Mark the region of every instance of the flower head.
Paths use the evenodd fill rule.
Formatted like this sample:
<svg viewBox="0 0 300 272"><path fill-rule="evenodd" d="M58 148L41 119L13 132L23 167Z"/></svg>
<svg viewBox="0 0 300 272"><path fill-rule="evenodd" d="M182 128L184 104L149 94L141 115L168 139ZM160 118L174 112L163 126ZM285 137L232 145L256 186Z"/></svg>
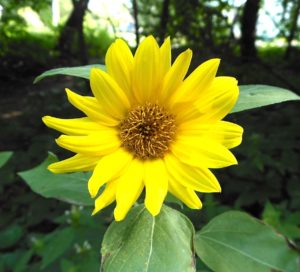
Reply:
<svg viewBox="0 0 300 272"><path fill-rule="evenodd" d="M235 104L239 92L236 79L232 77L215 77L220 59L212 59L205 62L186 77L193 53L189 49L179 55L171 66L171 47L169 37L160 48L154 38L149 35L139 46L134 56L125 42L118 38L109 48L105 59L107 72L97 69L91 69L90 83L94 97L79 95L67 89L67 95L70 103L83 112L87 117L71 119L61 119L48 116L43 118L45 125L65 133L56 140L58 145L77 154L70 158L50 165L49 169L55 173L82 171L94 171L88 182L88 187L91 197L96 197L94 214L115 201L117 202L114 214L116 220L122 220L145 188L145 206L153 216L157 215L168 192L174 195L192 209L198 209L203 206L195 191L200 192L221 192L221 187L209 168L221 168L238 163L229 149L241 144L243 129L238 125L221 120L226 116ZM103 192L99 195L99 189L105 185Z"/></svg>

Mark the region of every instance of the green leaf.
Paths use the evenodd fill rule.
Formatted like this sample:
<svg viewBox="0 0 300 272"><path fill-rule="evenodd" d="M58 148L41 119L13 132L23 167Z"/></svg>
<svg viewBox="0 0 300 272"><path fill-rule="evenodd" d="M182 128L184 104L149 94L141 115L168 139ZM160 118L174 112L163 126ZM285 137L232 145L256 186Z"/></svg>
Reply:
<svg viewBox="0 0 300 272"><path fill-rule="evenodd" d="M25 181L30 187L33 191L47 198L55 198L72 204L87 205L91 205L92 207L94 201L89 197L87 186L87 181L90 177L90 173L83 173L61 174L54 174L50 172L47 168L48 165L57 161L56 155L49 154L47 159L35 168L19 173L18 173Z"/></svg>
<svg viewBox="0 0 300 272"><path fill-rule="evenodd" d="M14 152L8 151L3 151L5 152L0 152L0 167L4 166L7 161L9 160L13 153Z"/></svg>
<svg viewBox="0 0 300 272"><path fill-rule="evenodd" d="M281 88L272 86L264 85L239 85L240 90L240 94L237 102L231 112L232 113L243 111L255 108L261 107L286 101L296 100L300 100L300 96L286 89Z"/></svg>
<svg viewBox="0 0 300 272"><path fill-rule="evenodd" d="M290 239L296 239L300 238L300 227L298 227L300 219L300 213L295 213L295 217L299 219L295 222L289 220L289 218L294 218L293 213L287 212L286 212L282 216L282 211L276 208L269 202L267 202L263 211L262 218L264 222L273 227L285 236Z"/></svg>
<svg viewBox="0 0 300 272"><path fill-rule="evenodd" d="M75 264L72 262L68 260L64 259L63 258L60 262L60 265L61 271L66 272L64 271L69 272L78 272L78 269L77 269Z"/></svg>
<svg viewBox="0 0 300 272"><path fill-rule="evenodd" d="M196 234L195 244L196 252L203 262L215 272L269 272L274 270L278 271L291 272L298 271L299 267L298 260L298 254L288 247L284 237L275 232L274 229L264 224L260 221L242 212L232 211L221 214L216 217L207 224L201 231Z"/></svg>
<svg viewBox="0 0 300 272"><path fill-rule="evenodd" d="M174 196L172 194L168 193L165 199L165 202L177 204L182 210L184 207L182 202Z"/></svg>
<svg viewBox="0 0 300 272"><path fill-rule="evenodd" d="M69 227L55 231L46 237L45 242L42 249L40 250L39 254L42 258L42 262L41 267L43 269L52 263L58 258L64 254L71 246L73 242L75 237L75 233L73 229Z"/></svg>
<svg viewBox="0 0 300 272"><path fill-rule="evenodd" d="M273 228L277 228L280 224L280 218L281 214L279 210L278 210L268 201L265 206L263 212L262 217L263 221L269 225L275 227Z"/></svg>
<svg viewBox="0 0 300 272"><path fill-rule="evenodd" d="M0 249L3 249L11 247L15 245L21 238L23 234L23 228L19 225L13 225L11 226L10 226L6 229L0 232L0 241L1 241L0 245Z"/></svg>
<svg viewBox="0 0 300 272"><path fill-rule="evenodd" d="M19 261L23 258L24 250L18 248L18 246L8 251L1 251L0 258L0 271L3 272L9 271L18 272L24 272L29 270L18 271L17 268Z"/></svg>
<svg viewBox="0 0 300 272"><path fill-rule="evenodd" d="M181 213L166 206L163 207L159 215L154 217L149 213L143 205L139 205L131 210L125 219L120 222L113 222L108 229L104 237L101 250L102 256L102 271L107 272L128 272L137 271L150 272L163 271L182 272L195 271L194 254L193 255L192 243L194 232L193 226L189 220Z"/></svg>
<svg viewBox="0 0 300 272"><path fill-rule="evenodd" d="M91 68L98 68L102 70L105 70L105 66L103 65L97 64L93 64L91 65L82 66L72 67L68 67L52 69L45 72L35 78L34 83L34 84L47 77L58 75L66 75L78 77L88 79L90 78L90 72Z"/></svg>
<svg viewBox="0 0 300 272"><path fill-rule="evenodd" d="M32 249L23 253L20 257L15 263L14 272L23 272L28 271L29 268L27 264L28 264L33 254L33 250Z"/></svg>

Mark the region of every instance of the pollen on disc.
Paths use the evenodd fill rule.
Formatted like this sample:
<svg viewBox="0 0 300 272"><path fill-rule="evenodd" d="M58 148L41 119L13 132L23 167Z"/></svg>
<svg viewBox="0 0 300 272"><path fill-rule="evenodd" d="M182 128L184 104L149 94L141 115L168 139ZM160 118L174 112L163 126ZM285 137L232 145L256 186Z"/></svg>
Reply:
<svg viewBox="0 0 300 272"><path fill-rule="evenodd" d="M176 125L174 116L169 113L162 107L156 104L146 103L145 105L136 107L129 112L127 117L119 125L120 137L123 147L132 153L138 158L144 160L148 159L161 158L169 151L169 147L172 141L174 140L176 132Z"/></svg>

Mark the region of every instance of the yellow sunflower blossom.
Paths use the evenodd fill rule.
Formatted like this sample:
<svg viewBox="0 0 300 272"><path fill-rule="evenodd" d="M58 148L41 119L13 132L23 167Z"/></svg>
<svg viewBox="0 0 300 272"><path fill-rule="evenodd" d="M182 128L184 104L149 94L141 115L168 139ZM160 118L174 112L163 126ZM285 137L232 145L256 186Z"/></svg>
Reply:
<svg viewBox="0 0 300 272"><path fill-rule="evenodd" d="M236 157L228 150L241 144L243 130L241 126L222 120L230 111L238 98L239 91L236 79L232 77L216 77L220 59L209 60L200 65L186 78L193 52L189 49L180 54L171 66L171 45L168 37L160 48L152 35L144 39L133 56L127 44L122 39L117 39L108 50L105 61L107 72L95 68L91 70L90 85L94 96L81 96L67 89L67 96L71 104L84 113L87 117L71 119L62 119L46 116L42 119L46 125L63 133L56 141L58 145L77 154L70 158L50 165L48 169L54 173L63 173L81 171L94 171L88 182L89 193L95 200L94 214L116 201L114 213L115 220L119 221L123 219L145 188L145 206L154 217L159 213L168 191L192 209L200 209L202 204L196 192L210 193L222 191L216 178L209 169L226 167L237 163ZM105 186L102 193L98 195L101 186Z"/></svg>

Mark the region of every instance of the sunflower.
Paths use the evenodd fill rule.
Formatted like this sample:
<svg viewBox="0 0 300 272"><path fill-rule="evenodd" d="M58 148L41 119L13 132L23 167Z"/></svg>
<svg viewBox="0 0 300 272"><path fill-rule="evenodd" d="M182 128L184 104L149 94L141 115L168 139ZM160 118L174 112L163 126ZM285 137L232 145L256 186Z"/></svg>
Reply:
<svg viewBox="0 0 300 272"><path fill-rule="evenodd" d="M209 169L226 167L237 163L236 157L228 150L241 143L243 129L238 125L222 120L230 111L238 98L239 91L236 79L232 77L215 77L220 61L219 59L210 59L199 66L186 78L193 52L189 49L180 54L171 66L171 45L168 37L160 48L153 36L147 36L139 46L133 56L127 44L121 39L117 39L108 49L105 60L107 72L93 68L90 75L90 86L94 96L82 96L66 89L68 99L72 105L84 113L86 117L71 119L62 119L46 116L42 119L46 125L63 133L56 141L58 145L77 154L70 158L51 164L48 169L54 173L62 173L82 171L93 171L92 175L88 182L88 189L92 198L96 198L93 215L115 201L114 217L116 221L122 220L145 189L145 207L154 217L159 213L168 191L192 209L200 209L202 204L196 192L209 193L222 191L216 178ZM99 193L102 186L105 188Z"/></svg>

